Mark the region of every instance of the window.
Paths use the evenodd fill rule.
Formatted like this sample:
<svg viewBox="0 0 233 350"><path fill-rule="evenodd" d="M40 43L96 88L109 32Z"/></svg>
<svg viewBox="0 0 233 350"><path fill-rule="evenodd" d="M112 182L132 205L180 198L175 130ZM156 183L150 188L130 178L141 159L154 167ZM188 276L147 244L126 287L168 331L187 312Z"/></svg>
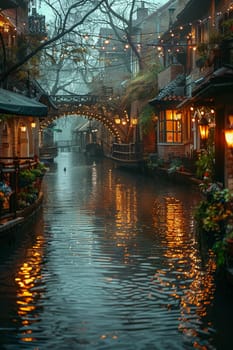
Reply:
<svg viewBox="0 0 233 350"><path fill-rule="evenodd" d="M162 111L160 115L159 128L159 142L164 143L181 143L182 141L182 122L181 115L175 110L165 110L167 111Z"/></svg>

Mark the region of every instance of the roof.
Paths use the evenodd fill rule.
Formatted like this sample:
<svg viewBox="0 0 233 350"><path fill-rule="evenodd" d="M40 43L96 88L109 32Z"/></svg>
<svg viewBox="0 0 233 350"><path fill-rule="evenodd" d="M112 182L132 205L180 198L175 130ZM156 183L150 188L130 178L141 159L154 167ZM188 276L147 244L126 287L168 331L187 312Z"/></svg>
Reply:
<svg viewBox="0 0 233 350"><path fill-rule="evenodd" d="M177 15L177 22L179 23L183 23L183 22L187 23L191 21L198 20L203 18L203 16L207 16L210 15L211 7L212 0L190 0L186 5L182 11ZM215 0L215 7L221 1L219 0Z"/></svg>
<svg viewBox="0 0 233 350"><path fill-rule="evenodd" d="M190 105L198 105L200 104L208 106L214 106L217 99L222 102L228 100L231 102L233 98L233 66L227 65L220 68L213 72L210 76L204 77L200 81L193 90L192 97L188 97L179 104L176 108L182 108L186 107Z"/></svg>
<svg viewBox="0 0 233 350"><path fill-rule="evenodd" d="M33 99L31 99L25 96L8 90L2 89L0 87L0 113L15 115L28 116L39 116L37 117L47 116L48 111L48 107L45 105Z"/></svg>
<svg viewBox="0 0 233 350"><path fill-rule="evenodd" d="M22 0L0 0L0 8L3 9L15 8L21 6L26 6L26 1Z"/></svg>
<svg viewBox="0 0 233 350"><path fill-rule="evenodd" d="M163 88L155 98L149 101L149 105L150 104L154 106L159 106L161 107L162 105L167 106L168 104L171 105L175 105L178 103L182 102L185 98L185 93L184 95L185 87L185 76L186 75L183 74L179 75L164 88Z"/></svg>
<svg viewBox="0 0 233 350"><path fill-rule="evenodd" d="M196 87L193 91L192 95L194 98L201 97L211 98L214 96L213 93L217 96L217 95L222 96L226 94L228 91L231 96L232 99L233 97L233 66L229 65L226 65L222 67L213 72L213 74L209 76Z"/></svg>

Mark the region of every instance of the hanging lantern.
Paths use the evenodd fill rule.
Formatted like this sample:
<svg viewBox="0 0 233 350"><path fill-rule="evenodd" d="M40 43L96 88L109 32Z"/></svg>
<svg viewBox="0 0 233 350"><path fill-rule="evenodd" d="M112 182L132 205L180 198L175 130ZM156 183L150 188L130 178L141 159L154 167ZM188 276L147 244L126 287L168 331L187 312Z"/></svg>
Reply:
<svg viewBox="0 0 233 350"><path fill-rule="evenodd" d="M209 124L206 118L204 117L203 116L199 122L199 128L201 140L206 141L208 139L209 133Z"/></svg>
<svg viewBox="0 0 233 350"><path fill-rule="evenodd" d="M21 125L20 128L21 132L26 132L26 126L25 125Z"/></svg>

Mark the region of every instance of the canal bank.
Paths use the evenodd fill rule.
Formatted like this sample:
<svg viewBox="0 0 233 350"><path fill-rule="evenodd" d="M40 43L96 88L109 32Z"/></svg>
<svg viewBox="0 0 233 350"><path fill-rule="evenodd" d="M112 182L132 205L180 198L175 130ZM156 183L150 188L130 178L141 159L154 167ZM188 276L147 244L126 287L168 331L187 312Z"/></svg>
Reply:
<svg viewBox="0 0 233 350"><path fill-rule="evenodd" d="M22 233L28 230L33 223L37 220L38 213L41 209L43 201L43 192L40 192L37 198L34 203L27 207L21 210L16 211L15 215L7 215L0 218L0 239L1 247L5 245L10 245L15 244L22 239Z"/></svg>

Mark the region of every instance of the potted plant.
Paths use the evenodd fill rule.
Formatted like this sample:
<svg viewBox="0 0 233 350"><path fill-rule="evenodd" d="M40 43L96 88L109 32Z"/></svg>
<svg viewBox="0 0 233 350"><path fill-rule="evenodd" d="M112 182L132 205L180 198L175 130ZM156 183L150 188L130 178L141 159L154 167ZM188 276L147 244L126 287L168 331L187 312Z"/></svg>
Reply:
<svg viewBox="0 0 233 350"><path fill-rule="evenodd" d="M35 181L36 176L30 169L26 169L21 171L20 170L19 177L19 183L20 187L25 187L33 183L33 181Z"/></svg>
<svg viewBox="0 0 233 350"><path fill-rule="evenodd" d="M205 149L201 151L196 162L196 175L198 179L204 180L210 183L214 177L214 165L215 167L214 158L214 152L212 148L208 147L208 149Z"/></svg>
<svg viewBox="0 0 233 350"><path fill-rule="evenodd" d="M2 213L2 210L4 206L4 203L8 200L9 200L10 197L12 193L12 190L10 186L4 181L0 181L0 213Z"/></svg>

